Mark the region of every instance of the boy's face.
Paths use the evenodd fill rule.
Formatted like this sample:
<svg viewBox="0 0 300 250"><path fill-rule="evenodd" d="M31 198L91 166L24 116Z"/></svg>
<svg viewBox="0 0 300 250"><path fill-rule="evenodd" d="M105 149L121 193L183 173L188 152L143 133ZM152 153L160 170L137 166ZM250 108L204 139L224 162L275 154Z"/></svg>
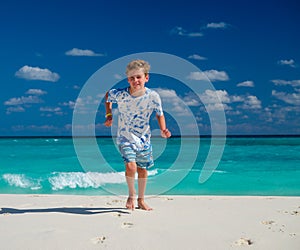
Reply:
<svg viewBox="0 0 300 250"><path fill-rule="evenodd" d="M133 70L128 73L128 78L127 78L130 85L130 89L133 91L131 92L142 91L145 89L145 83L148 82L149 78L149 74L146 74L142 71L144 70Z"/></svg>

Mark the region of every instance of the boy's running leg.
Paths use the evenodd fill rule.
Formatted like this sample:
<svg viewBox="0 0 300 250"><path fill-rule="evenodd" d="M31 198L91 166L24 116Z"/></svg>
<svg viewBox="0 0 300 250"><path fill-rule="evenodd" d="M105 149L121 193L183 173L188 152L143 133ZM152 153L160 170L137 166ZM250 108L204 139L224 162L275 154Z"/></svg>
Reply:
<svg viewBox="0 0 300 250"><path fill-rule="evenodd" d="M138 208L145 210L152 210L152 208L147 205L144 200L145 190L146 190L147 178L148 175L147 170L139 167L137 167L138 177Z"/></svg>
<svg viewBox="0 0 300 250"><path fill-rule="evenodd" d="M126 174L126 180L128 188L129 196L126 203L126 208L129 209L134 210L134 201L136 193L135 188L135 175L137 167L135 162L130 162L126 163L126 171L125 176Z"/></svg>

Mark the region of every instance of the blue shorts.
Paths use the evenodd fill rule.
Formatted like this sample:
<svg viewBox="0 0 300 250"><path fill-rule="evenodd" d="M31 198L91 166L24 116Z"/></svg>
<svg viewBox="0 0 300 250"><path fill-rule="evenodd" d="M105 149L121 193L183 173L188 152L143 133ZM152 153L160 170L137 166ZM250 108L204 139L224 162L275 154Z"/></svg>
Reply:
<svg viewBox="0 0 300 250"><path fill-rule="evenodd" d="M132 162L136 162L137 166L144 169L147 169L153 166L154 164L152 153L152 147L151 145L148 149L142 150L137 150L133 149L133 147L129 145L120 144L119 146L119 150L125 163Z"/></svg>

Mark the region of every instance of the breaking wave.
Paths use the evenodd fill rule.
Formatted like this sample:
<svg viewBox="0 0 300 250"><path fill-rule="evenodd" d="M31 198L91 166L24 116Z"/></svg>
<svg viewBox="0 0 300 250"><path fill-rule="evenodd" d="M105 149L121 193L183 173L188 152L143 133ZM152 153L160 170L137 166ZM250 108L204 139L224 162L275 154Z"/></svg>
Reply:
<svg viewBox="0 0 300 250"><path fill-rule="evenodd" d="M23 174L3 174L3 179L11 186L23 188L29 188L32 190L37 190L42 188L40 179L35 179L28 177Z"/></svg>
<svg viewBox="0 0 300 250"><path fill-rule="evenodd" d="M102 173L96 172L54 172L50 174L50 176L43 178L37 178L39 179L29 177L24 174L3 174L2 178L9 186L27 189L36 190L41 189L45 186L50 186L53 191L66 189L67 188L75 189L78 188L84 189L89 188L98 188L107 184L119 184L126 183L125 172L121 172ZM158 171L156 170L147 171L149 176L157 175Z"/></svg>

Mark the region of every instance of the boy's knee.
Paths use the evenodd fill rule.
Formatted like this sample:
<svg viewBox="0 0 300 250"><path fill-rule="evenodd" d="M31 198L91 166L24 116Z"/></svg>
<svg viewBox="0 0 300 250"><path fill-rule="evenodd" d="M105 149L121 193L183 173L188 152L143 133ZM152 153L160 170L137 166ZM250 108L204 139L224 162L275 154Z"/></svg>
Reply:
<svg viewBox="0 0 300 250"><path fill-rule="evenodd" d="M126 174L129 175L135 174L137 170L137 166L135 162L130 162L126 163Z"/></svg>
<svg viewBox="0 0 300 250"><path fill-rule="evenodd" d="M137 170L139 179L140 178L147 178L148 173L147 170L148 169L140 168L138 166Z"/></svg>

